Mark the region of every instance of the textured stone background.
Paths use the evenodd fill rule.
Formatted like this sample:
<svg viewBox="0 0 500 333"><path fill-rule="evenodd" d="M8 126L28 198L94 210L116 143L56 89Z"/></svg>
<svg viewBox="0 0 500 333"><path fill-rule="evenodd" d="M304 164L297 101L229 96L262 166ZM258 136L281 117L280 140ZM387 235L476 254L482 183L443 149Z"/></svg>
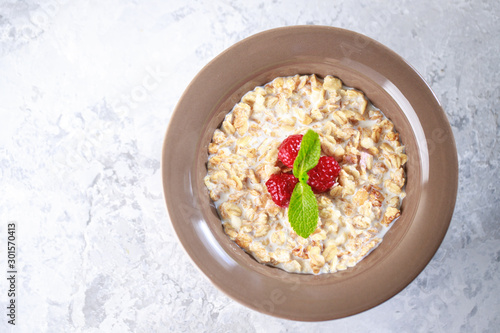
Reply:
<svg viewBox="0 0 500 333"><path fill-rule="evenodd" d="M500 323L500 171L499 167L500 39L499 1L343 1L133 1L2 0L0 8L0 267L6 267L5 241L7 221L19 222L18 326L8 327L4 312L0 311L0 331L5 332L282 332L305 331L326 332L499 332ZM161 188L160 155L163 137L175 104L191 79L213 57L239 40L268 28L298 24L330 25L350 29L372 37L400 54L422 74L443 104L456 139L460 168L460 183L455 214L443 244L427 268L404 291L378 307L355 316L330 322L302 323L278 319L250 310L223 295L194 267L181 248L168 221ZM1 309L6 305L6 279L0 279Z"/></svg>

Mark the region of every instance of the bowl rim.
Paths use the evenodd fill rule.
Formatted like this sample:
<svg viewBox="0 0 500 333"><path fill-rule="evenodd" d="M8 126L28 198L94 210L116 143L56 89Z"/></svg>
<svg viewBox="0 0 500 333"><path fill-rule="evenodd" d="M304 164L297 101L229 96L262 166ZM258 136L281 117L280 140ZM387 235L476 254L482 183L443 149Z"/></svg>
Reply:
<svg viewBox="0 0 500 333"><path fill-rule="evenodd" d="M458 186L458 162L454 137L445 114L435 95L420 74L401 57L380 43L368 37L345 29L323 26L289 26L264 31L246 38L225 50L212 60L195 76L182 95L173 113L164 138L161 161L164 195L170 219L177 238L192 261L217 288L240 303L260 312L283 318L304 321L329 320L349 316L369 309L391 298L413 281L433 257L444 237L449 226L455 205ZM446 184L448 192L444 210L437 213L438 227L432 227L434 234L422 256L415 258L416 263L412 264L397 262L405 267L396 272L402 275L393 281L395 285L391 289L368 300L362 299L345 310L337 309L331 312L313 313L303 306L285 306L294 301L294 293L299 294L303 286L313 291L317 289L323 292L328 285L340 285L343 277L350 280L356 279L354 268L348 274L338 273L308 276L286 273L290 277L283 277L283 273L277 273L278 281L264 291L270 296L260 302L249 299L248 291L243 292L236 284L229 285L210 265L215 265L229 276L245 279L246 274L251 275L253 280L249 282L248 288L257 295L260 287L275 277L269 275L277 272L248 265L248 255L237 253L237 246L232 248L212 230L205 220L207 216L201 216L193 211L194 207L184 207L179 210L179 199L175 192L181 188L184 195L195 198L194 206L199 205L202 198L197 194L194 172L188 170L174 186L170 184L178 163L172 162L174 157L179 151L173 133L177 133L182 126L189 128L182 116L186 99L191 99L198 88L198 82L213 74L214 69L224 65L233 57L265 40L269 45L269 41L292 36L302 42L307 38L318 35L341 39L344 43L348 37L354 43L345 45L367 44L374 50L390 57L396 67L411 77L414 82L406 82L401 85L390 86L393 81L399 81L393 75L387 79L389 86L384 88L386 92L390 89L403 89L402 98L393 91L391 97L398 96L397 105L408 102L411 108L415 108L413 99L406 99L405 91L414 86L418 86L419 91L429 99L428 103L436 117L431 125L422 120L430 111L423 111L418 108L414 114L407 114L407 109L401 110L410 126L415 127L413 135L418 131L420 126L423 133L417 133L418 153L425 156L418 163L427 165L419 165L425 171L414 175L421 180L426 177L439 183L424 183L428 188L418 198L419 209L412 218L423 216L421 205L430 205L429 200L435 199L434 191ZM206 122L226 103L226 107L240 95L244 85L240 81L237 88L227 91L196 125ZM204 257L191 241L197 237L205 243L205 252L213 252ZM407 233L422 233L422 225L416 228L410 225L401 237L405 238ZM449 172L441 181L434 176L431 171L443 173L443 162ZM184 223L186 219L198 226L187 235ZM198 138L190 146L203 149L202 139ZM438 156L439 164L424 155L432 150L433 158ZM443 130L437 139L433 138L433 132L436 128ZM224 264L223 260L236 262L236 268L228 264ZM199 163L199 158L191 156L193 164ZM344 292L345 297L353 296L348 292ZM210 256L218 258L210 262ZM237 95L232 100L228 97ZM386 70L377 68L378 72Z"/></svg>

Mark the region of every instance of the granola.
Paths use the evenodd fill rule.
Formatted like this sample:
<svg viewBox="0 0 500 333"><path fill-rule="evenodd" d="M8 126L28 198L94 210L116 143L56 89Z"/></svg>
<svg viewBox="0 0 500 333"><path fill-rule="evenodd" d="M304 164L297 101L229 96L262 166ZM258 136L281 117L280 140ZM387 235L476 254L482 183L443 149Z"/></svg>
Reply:
<svg viewBox="0 0 500 333"><path fill-rule="evenodd" d="M289 272L319 274L339 271L355 265L380 243L385 233L400 215L400 207L404 196L405 173L403 167L407 160L404 147L399 140L399 135L394 129L394 124L369 102L361 91L343 86L340 79L328 75L323 79L314 75L297 75L289 77L280 77L245 94L240 101L226 116L219 129L215 130L212 140L208 147L208 173L204 180L221 218L223 228L228 237L262 263L277 267ZM316 195L319 209L318 229L306 239L297 235L289 225L287 213L288 209L277 206L271 199L264 183L272 174L291 171L277 159L279 145L287 137L294 134L304 134L309 128L319 133L323 155L334 156L342 168L336 184L330 191Z"/></svg>

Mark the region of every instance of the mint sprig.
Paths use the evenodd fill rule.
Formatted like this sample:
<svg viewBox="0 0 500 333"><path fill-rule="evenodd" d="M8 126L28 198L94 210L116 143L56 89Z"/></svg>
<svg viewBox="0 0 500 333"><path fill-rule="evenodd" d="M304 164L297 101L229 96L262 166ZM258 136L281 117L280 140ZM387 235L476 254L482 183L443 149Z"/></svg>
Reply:
<svg viewBox="0 0 500 333"><path fill-rule="evenodd" d="M314 194L311 188L307 183L308 177L307 172L317 165L320 157L321 149L319 134L309 129L302 139L299 151L293 166L293 174L299 181L296 185L291 196L288 214L290 224L295 232L301 237L306 238L316 229L319 216L317 202Z"/></svg>
<svg viewBox="0 0 500 333"><path fill-rule="evenodd" d="M316 229L318 220L318 207L316 198L311 188L307 183L300 182L297 183L291 196L288 215L290 224L295 232L301 237L306 238Z"/></svg>

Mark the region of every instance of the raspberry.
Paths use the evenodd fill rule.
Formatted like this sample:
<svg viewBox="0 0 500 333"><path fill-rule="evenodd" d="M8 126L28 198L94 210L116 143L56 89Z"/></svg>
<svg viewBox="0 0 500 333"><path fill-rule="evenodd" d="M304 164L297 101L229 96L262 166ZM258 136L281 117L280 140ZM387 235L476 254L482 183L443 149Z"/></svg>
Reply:
<svg viewBox="0 0 500 333"><path fill-rule="evenodd" d="M266 186L270 194L272 199L278 206L283 207L288 207L293 190L298 181L298 179L291 174L273 174L266 183Z"/></svg>
<svg viewBox="0 0 500 333"><path fill-rule="evenodd" d="M319 160L318 164L311 170L308 173L309 178L307 183L310 185L314 193L318 194L326 191L332 187L335 183L341 169L335 158L327 156L322 156Z"/></svg>
<svg viewBox="0 0 500 333"><path fill-rule="evenodd" d="M292 135L288 137L283 141L279 147L278 157L281 162L287 166L292 168L300 148L300 144L304 135L297 134L299 135Z"/></svg>

